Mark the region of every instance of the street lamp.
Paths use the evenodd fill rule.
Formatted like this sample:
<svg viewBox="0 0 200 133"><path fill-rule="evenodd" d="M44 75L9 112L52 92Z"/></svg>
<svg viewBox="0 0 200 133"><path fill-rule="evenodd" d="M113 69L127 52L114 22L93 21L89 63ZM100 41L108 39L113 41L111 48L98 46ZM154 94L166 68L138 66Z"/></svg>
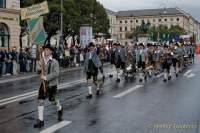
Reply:
<svg viewBox="0 0 200 133"><path fill-rule="evenodd" d="M61 22L60 31L60 46L63 51L63 0L61 0L61 20L60 24Z"/></svg>

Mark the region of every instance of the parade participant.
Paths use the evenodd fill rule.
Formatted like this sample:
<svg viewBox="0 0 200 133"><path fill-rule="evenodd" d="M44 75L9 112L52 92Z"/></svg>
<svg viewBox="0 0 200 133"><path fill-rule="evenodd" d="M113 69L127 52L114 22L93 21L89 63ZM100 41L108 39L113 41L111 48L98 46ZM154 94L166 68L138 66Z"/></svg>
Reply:
<svg viewBox="0 0 200 133"><path fill-rule="evenodd" d="M190 48L189 50L189 44L187 42L184 46L183 44L184 56L184 68L186 68L189 62L189 54L190 50L189 52Z"/></svg>
<svg viewBox="0 0 200 133"><path fill-rule="evenodd" d="M120 69L122 69L124 73L125 68L126 56L127 58L125 48L122 48L119 42L117 45L117 47L115 53L115 63L117 71L117 82L120 82L119 73L120 73Z"/></svg>
<svg viewBox="0 0 200 133"><path fill-rule="evenodd" d="M136 51L136 59L137 67L139 70L139 82L142 82L145 77L144 78L145 74L144 76L146 64L146 50L143 48L145 48L143 44L141 43L140 42L138 49Z"/></svg>
<svg viewBox="0 0 200 133"><path fill-rule="evenodd" d="M184 66L184 53L183 44L180 43L178 48L178 52L179 56L178 55L179 65L179 72L180 74L183 70Z"/></svg>
<svg viewBox="0 0 200 133"><path fill-rule="evenodd" d="M147 52L147 60L148 58L147 68L146 68L148 72L149 78L153 77L152 76L152 72L154 68L155 64L154 60L154 56L155 50L154 49L154 45L153 45L149 43L150 44L147 44L148 49Z"/></svg>
<svg viewBox="0 0 200 133"><path fill-rule="evenodd" d="M161 70L160 66L161 66L160 60L162 53L161 47L160 44L156 44L158 45L154 45L154 49L153 60L155 64L154 65L154 71L155 73L154 74L155 76L159 74Z"/></svg>
<svg viewBox="0 0 200 133"><path fill-rule="evenodd" d="M127 49L127 56L126 65L125 78L127 78L131 76L132 77L134 77L136 72L135 63L135 50L133 45L129 45Z"/></svg>
<svg viewBox="0 0 200 133"><path fill-rule="evenodd" d="M164 52L162 56L162 60L163 64L162 62L164 73L164 77L163 81L165 82L168 80L166 79L171 80L171 73L170 69L172 64L172 54L170 49L165 43L164 48Z"/></svg>
<svg viewBox="0 0 200 133"><path fill-rule="evenodd" d="M179 70L178 61L179 54L178 51L178 47L179 47L178 43L177 43L173 45L173 49L172 50L173 54L172 61L173 66L175 75L176 75L177 78L178 76L178 70L179 72L178 68Z"/></svg>
<svg viewBox="0 0 200 133"><path fill-rule="evenodd" d="M98 75L98 70L101 66L102 68L102 64L95 50L95 45L91 42L88 47L89 49L90 50L86 53L84 66L86 74L86 79L87 81L89 94L85 97L88 99L91 99L92 97L92 88L93 82L96 86L96 95L99 96L99 91L100 93L98 79L97 80Z"/></svg>
<svg viewBox="0 0 200 133"><path fill-rule="evenodd" d="M116 51L117 43L115 43L112 45L110 57L111 67L113 68L115 65L115 53ZM109 77L113 77L112 73L111 75L110 73Z"/></svg>
<svg viewBox="0 0 200 133"><path fill-rule="evenodd" d="M190 44L190 49L191 53L190 51L191 55L191 59L189 60L191 60L191 64L194 63L194 59L195 49L195 45L194 44Z"/></svg>
<svg viewBox="0 0 200 133"><path fill-rule="evenodd" d="M102 75L103 79L104 82L105 78L105 75L103 69L103 65L106 60L106 56L107 58L106 54L106 50L105 46L101 45L103 46L99 47L99 53L97 53L99 56L100 60L102 64L101 68L100 66L100 71Z"/></svg>
<svg viewBox="0 0 200 133"><path fill-rule="evenodd" d="M43 56L40 61L39 71L41 72L41 76L40 77L42 82L39 89L38 100L38 115L39 117L36 124L34 124L34 128L40 128L44 126L43 111L44 113L44 101L47 97L48 96L50 102L54 103L57 107L58 113L58 121L62 121L62 117L63 111L61 106L59 100L57 93L58 80L59 72L59 64L56 59L55 59L52 57L53 49L51 46L45 46L44 49Z"/></svg>

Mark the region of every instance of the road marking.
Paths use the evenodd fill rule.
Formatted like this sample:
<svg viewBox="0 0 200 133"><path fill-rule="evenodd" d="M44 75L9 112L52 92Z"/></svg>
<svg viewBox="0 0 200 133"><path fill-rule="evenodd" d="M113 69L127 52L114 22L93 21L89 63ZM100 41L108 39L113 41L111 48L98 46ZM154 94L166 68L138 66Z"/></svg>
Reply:
<svg viewBox="0 0 200 133"><path fill-rule="evenodd" d="M0 82L1 84L4 83L16 81L21 80L27 79L39 76L35 74L33 75L22 77L17 77L10 79L1 80Z"/></svg>
<svg viewBox="0 0 200 133"><path fill-rule="evenodd" d="M144 85L137 85L129 89L114 96L113 98L121 98L126 95L136 90L137 90L143 86Z"/></svg>
<svg viewBox="0 0 200 133"><path fill-rule="evenodd" d="M1 106L11 103L15 102L29 98L35 96L37 96L37 93L33 94L26 96L15 99L4 102L0 103L0 107Z"/></svg>
<svg viewBox="0 0 200 133"><path fill-rule="evenodd" d="M163 73L162 73L158 75L157 74L156 78L159 78L165 74Z"/></svg>
<svg viewBox="0 0 200 133"><path fill-rule="evenodd" d="M11 103L15 102L29 98L36 96L37 96L38 92L39 91L33 91L31 92L30 92L23 94L8 98L7 98L0 100L0 106L1 106ZM58 90L64 90L71 86L76 85L81 83L85 83L86 81L85 79L81 79L79 80L78 80L71 82L63 84L58 85Z"/></svg>
<svg viewBox="0 0 200 133"><path fill-rule="evenodd" d="M185 76L189 75L190 72L191 74L192 70L189 70L185 72L183 76Z"/></svg>
<svg viewBox="0 0 200 133"><path fill-rule="evenodd" d="M32 92L31 92L24 94L16 96L10 98L2 99L0 102L0 106L1 106L11 103L26 99L32 97L37 96L38 92L39 91L34 91ZM64 90L64 89L73 85L80 84L78 83L82 83L86 80L77 80L79 81L69 82L71 83L62 84L58 86L58 90Z"/></svg>
<svg viewBox="0 0 200 133"><path fill-rule="evenodd" d="M72 121L63 121L50 127L40 132L41 133L52 133L72 123L70 122Z"/></svg>
<svg viewBox="0 0 200 133"><path fill-rule="evenodd" d="M196 75L192 73L188 75L187 78L187 79L191 78L195 76Z"/></svg>
<svg viewBox="0 0 200 133"><path fill-rule="evenodd" d="M7 101L8 101L22 97L26 97L25 96L33 94L39 92L37 91L33 91L31 92L25 93L21 95L18 95L13 97L7 98L0 100L0 103Z"/></svg>

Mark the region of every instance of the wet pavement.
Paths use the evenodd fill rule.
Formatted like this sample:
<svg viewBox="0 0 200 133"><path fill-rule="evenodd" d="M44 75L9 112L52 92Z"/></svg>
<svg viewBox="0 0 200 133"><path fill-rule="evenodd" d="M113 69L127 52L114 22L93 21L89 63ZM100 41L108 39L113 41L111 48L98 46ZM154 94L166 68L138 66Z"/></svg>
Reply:
<svg viewBox="0 0 200 133"><path fill-rule="evenodd" d="M81 70L70 72L62 73L62 77L60 79L60 84L64 84L59 91L60 100L64 110L64 121L69 121L72 122L57 130L56 133L199 133L200 113L200 106L199 99L200 89L199 85L200 79L200 70L199 68L200 62L198 57L197 62L186 70L177 78L173 77L171 81L164 83L160 77L151 79L146 83L139 83L138 80L123 80L119 83L116 82L116 76L112 78L107 77L105 81L101 86L101 92L99 97L94 95L94 99L88 100L84 97L87 95L87 88L86 83L77 81L84 79L85 76ZM45 126L41 129L34 129L33 125L37 117L37 111L36 96L30 96L30 97L0 106L0 131L3 133L37 133L45 130L57 124L62 124L57 121L57 116L56 107L47 101L46 102L44 117L45 121ZM39 84L38 77L25 80L1 84L0 85L0 98L1 100L37 90ZM109 68L105 68L106 73L113 71ZM64 85L67 83L74 83L72 84ZM192 74L194 76L188 76Z"/></svg>

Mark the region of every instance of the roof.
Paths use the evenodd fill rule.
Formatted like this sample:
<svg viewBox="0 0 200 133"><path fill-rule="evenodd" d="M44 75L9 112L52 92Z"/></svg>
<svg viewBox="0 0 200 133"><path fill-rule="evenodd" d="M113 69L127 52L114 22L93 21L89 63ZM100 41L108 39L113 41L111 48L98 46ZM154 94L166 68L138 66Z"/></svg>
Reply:
<svg viewBox="0 0 200 133"><path fill-rule="evenodd" d="M118 17L131 17L146 16L151 16L166 15L183 15L185 14L178 9L176 8L167 8L165 9L152 9L136 10L122 11L118 11L117 16Z"/></svg>
<svg viewBox="0 0 200 133"><path fill-rule="evenodd" d="M106 12L110 14L117 15L117 12L112 11L108 9L106 9Z"/></svg>

